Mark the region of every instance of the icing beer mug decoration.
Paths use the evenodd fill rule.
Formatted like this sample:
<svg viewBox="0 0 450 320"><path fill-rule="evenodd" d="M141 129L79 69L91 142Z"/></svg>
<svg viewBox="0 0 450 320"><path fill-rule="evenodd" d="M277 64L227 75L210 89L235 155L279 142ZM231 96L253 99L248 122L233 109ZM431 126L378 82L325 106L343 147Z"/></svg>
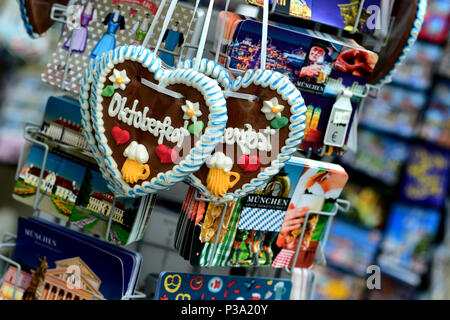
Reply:
<svg viewBox="0 0 450 320"><path fill-rule="evenodd" d="M207 187L213 195L223 195L238 182L240 178L240 174L235 172L231 171L233 164L232 159L221 152L215 152L206 162L206 164L209 169L207 180Z"/></svg>
<svg viewBox="0 0 450 320"><path fill-rule="evenodd" d="M135 140L124 150L124 156L127 158L123 166L121 171L124 179L130 183L136 183L140 180L146 180L150 174L150 168L148 164L149 156L147 150L144 145L138 144Z"/></svg>

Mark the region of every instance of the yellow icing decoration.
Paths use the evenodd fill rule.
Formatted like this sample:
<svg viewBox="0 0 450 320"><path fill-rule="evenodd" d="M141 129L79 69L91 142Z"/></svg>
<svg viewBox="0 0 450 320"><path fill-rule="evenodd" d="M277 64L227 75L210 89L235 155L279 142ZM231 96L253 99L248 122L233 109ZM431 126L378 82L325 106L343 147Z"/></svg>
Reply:
<svg viewBox="0 0 450 320"><path fill-rule="evenodd" d="M148 178L150 174L150 167L146 164L142 164L135 160L129 159L127 159L124 164L121 171L124 180L129 183L136 183L140 180L144 180Z"/></svg>
<svg viewBox="0 0 450 320"><path fill-rule="evenodd" d="M120 84L124 83L124 78L122 77L117 77L115 80L116 83L120 85Z"/></svg>
<svg viewBox="0 0 450 320"><path fill-rule="evenodd" d="M214 196L221 196L227 193L228 189L232 188L239 181L240 177L240 173L230 172L226 172L222 169L214 167L210 169L207 178L207 187ZM231 182L231 177L236 178Z"/></svg>
<svg viewBox="0 0 450 320"><path fill-rule="evenodd" d="M195 114L195 110L191 108L190 107L187 111L187 115L190 117L194 116Z"/></svg>
<svg viewBox="0 0 450 320"><path fill-rule="evenodd" d="M272 112L276 114L279 112L280 112L281 109L280 108L277 104L276 106L272 107Z"/></svg>

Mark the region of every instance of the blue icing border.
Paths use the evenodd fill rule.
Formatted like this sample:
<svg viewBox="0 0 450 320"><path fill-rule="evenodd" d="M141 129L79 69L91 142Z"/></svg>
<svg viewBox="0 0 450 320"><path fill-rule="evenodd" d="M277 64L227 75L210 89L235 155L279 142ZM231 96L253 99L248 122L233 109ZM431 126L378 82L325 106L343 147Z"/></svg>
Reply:
<svg viewBox="0 0 450 320"><path fill-rule="evenodd" d="M218 82L224 90L230 90L233 82L227 71L219 64L213 60L210 60L204 57L201 61L199 68L199 72L204 74L217 80ZM188 69L192 69L194 66L195 57L194 59L187 59L183 61L178 64L178 68Z"/></svg>
<svg viewBox="0 0 450 320"><path fill-rule="evenodd" d="M32 38L38 38L39 36L33 29L32 25L30 24L26 8L25 4L25 0L19 0L19 4L21 15L22 20L24 24L25 29L28 35Z"/></svg>

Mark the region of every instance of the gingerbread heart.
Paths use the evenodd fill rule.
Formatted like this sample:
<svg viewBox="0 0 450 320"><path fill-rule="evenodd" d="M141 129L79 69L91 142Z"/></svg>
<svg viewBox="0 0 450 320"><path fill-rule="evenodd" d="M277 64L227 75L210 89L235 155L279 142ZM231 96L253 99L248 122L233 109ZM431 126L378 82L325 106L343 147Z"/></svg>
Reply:
<svg viewBox="0 0 450 320"><path fill-rule="evenodd" d="M159 59L149 50L143 47L122 46L102 56L92 82L90 107L92 126L94 130L98 149L104 156L104 162L110 174L127 194L132 197L146 194L169 188L200 168L219 142L227 120L226 103L222 91L216 81L200 73L190 69L163 70ZM167 163L158 157L156 150L161 143L178 153L177 163ZM122 145L115 143L112 131L116 126L130 133L130 142ZM201 120L205 125L203 132L199 137L192 136L187 129L189 125ZM115 89L113 94L102 94L107 87Z"/></svg>
<svg viewBox="0 0 450 320"><path fill-rule="evenodd" d="M97 71L98 65L94 59L90 61L89 68L86 69L85 75L82 79L80 89L80 94L79 99L81 108L82 122L84 129L83 131L88 142L93 158L98 162L99 169L109 188L116 196L127 196L126 191L121 186L113 177L107 168L104 156L100 151L95 137L95 133L91 119L91 107L90 103L91 95L91 86L94 80L94 75Z"/></svg>
<svg viewBox="0 0 450 320"><path fill-rule="evenodd" d="M51 18L51 10L53 5L56 4L67 5L70 0L20 0L20 9L23 22L24 22L25 28L30 37L35 38L45 33L55 22Z"/></svg>
<svg viewBox="0 0 450 320"><path fill-rule="evenodd" d="M216 148L215 153L209 158L200 170L190 175L187 181L198 189L211 200L218 201L227 201L242 197L254 191L275 175L296 150L297 146L301 144L305 128L305 116L306 108L300 92L288 78L277 72L266 70L248 70L245 75L233 81L232 92L223 91L227 101L227 111L229 119L220 143Z"/></svg>
<svg viewBox="0 0 450 320"><path fill-rule="evenodd" d="M387 42L378 54L378 61L369 79L369 83L374 85L381 86L390 83L398 67L403 64L409 52L417 40L427 12L427 0L414 0L412 1L397 1L393 6L392 11L393 25Z"/></svg>

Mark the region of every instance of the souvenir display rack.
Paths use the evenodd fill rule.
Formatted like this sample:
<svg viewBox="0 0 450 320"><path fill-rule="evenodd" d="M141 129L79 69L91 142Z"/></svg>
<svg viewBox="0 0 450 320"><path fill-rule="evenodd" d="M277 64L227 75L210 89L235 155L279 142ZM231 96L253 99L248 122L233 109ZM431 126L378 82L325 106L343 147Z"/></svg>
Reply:
<svg viewBox="0 0 450 320"><path fill-rule="evenodd" d="M40 192L48 154L50 149L49 145L35 138L40 132L40 126L35 124L27 124L24 131L25 140L30 144L24 146L20 157L16 174L16 178L19 176L20 170L25 159L25 155L30 145L38 145L44 149L44 156L42 162L40 175L36 191L36 197L34 201L33 208L35 215L39 215ZM301 244L305 234L307 222L311 214L328 216L329 218L326 224L325 231L321 239L316 256L316 263L322 265L326 265L326 260L324 251L328 238L333 220L338 211L348 211L350 207L350 202L342 199L338 199L335 204L332 212L314 211L308 211L305 218L299 240ZM367 83L363 92L355 92L352 94L360 99L360 111L363 107L365 98L369 97L377 97L381 87L384 83L371 84ZM51 19L55 22L66 24L65 13L68 7L56 4L52 6L51 15ZM183 43L179 49L180 53L162 48L157 48L162 52L167 53L179 58L184 50L190 51L192 57L192 51L198 50L200 46L190 43L187 44ZM242 70L234 69L230 68L231 57L227 55L211 49L210 53L225 59L225 68L236 75L243 74ZM306 278L313 282L305 285L309 287L308 293L303 298L308 299L312 299L313 295L314 273L310 268L300 271L310 275ZM0 245L0 250L8 248L14 248L15 244L14 241L16 237L12 234L5 234ZM361 0L354 26L349 33L354 36L357 32L357 27L360 23L365 0ZM71 56L72 46L72 40L70 43L63 74L62 87L62 91L67 91L64 84L68 73L69 61ZM20 272L20 264L12 260L7 255L0 254L0 260L12 265ZM326 146L323 147L321 153L314 155L309 151L305 153L307 158L317 157L321 159L326 159ZM227 208L227 202L217 203L217 205L223 205L220 219L219 230L222 228ZM301 246L298 246L291 269L286 268L287 272L292 275L295 273L295 267ZM135 294L121 297L123 300L132 299L140 299L145 298L145 294L136 291ZM105 240L109 241L110 229L114 214L110 214L108 218ZM346 36L343 30L337 30L337 38L343 38ZM194 199L198 201L210 202L197 194ZM213 246L213 252L215 252L220 238L217 236ZM384 39L376 39L377 43L373 47L380 47ZM13 300L15 296L19 277L17 277L13 295ZM275 12L277 1L273 2L271 14ZM114 198L111 211L113 211L117 200ZM89 156L90 150L83 150L83 154ZM315 22L315 30L320 29L320 24ZM229 0L225 6L225 11L228 11ZM102 297L94 296L93 299L103 299ZM392 20L388 31L390 32L392 28ZM162 6L167 2L162 0ZM197 0L196 7L200 4ZM146 241L141 241L144 246ZM151 50L156 48L150 46ZM68 146L60 145L63 148Z"/></svg>

